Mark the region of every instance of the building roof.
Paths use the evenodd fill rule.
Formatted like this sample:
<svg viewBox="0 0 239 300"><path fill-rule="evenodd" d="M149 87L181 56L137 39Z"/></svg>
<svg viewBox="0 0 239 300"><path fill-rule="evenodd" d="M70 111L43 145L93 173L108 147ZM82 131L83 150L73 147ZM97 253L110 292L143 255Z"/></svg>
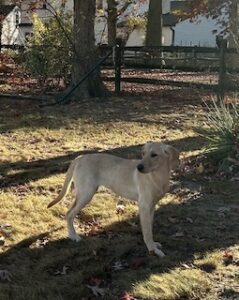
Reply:
<svg viewBox="0 0 239 300"><path fill-rule="evenodd" d="M170 13L166 13L168 14L163 14L163 26L168 27L175 26L177 24L178 20L176 16Z"/></svg>
<svg viewBox="0 0 239 300"><path fill-rule="evenodd" d="M172 12L180 11L184 13L188 13L190 12L190 8L187 2L188 1L171 1L170 5L171 11Z"/></svg>
<svg viewBox="0 0 239 300"><path fill-rule="evenodd" d="M4 16L4 18L14 9L16 5L0 5L0 16Z"/></svg>

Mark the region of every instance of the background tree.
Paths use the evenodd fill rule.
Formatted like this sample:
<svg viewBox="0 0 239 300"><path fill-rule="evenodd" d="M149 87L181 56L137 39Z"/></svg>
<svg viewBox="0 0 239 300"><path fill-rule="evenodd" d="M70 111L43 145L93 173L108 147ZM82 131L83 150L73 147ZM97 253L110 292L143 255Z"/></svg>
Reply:
<svg viewBox="0 0 239 300"><path fill-rule="evenodd" d="M196 18L198 15L202 14L209 17L217 18L219 23L222 25L222 31L217 34L229 34L229 39L228 37L230 47L235 47L235 42L238 38L239 34L239 24L238 20L239 14L238 9L239 3L238 5L238 0L229 0L231 1L225 0L193 0L195 1L188 0L188 6L191 8L186 17ZM225 18L226 13L228 16L228 18Z"/></svg>
<svg viewBox="0 0 239 300"><path fill-rule="evenodd" d="M74 20L73 39L75 47L75 52L73 53L72 76L72 82L73 86L77 84L82 77L95 65L98 59L98 54L97 49L95 45L95 35L94 31L95 11L96 5L95 0L74 0ZM94 96L99 97L105 95L106 91L101 79L99 69L89 76L80 86L76 91L75 96L77 98Z"/></svg>
<svg viewBox="0 0 239 300"><path fill-rule="evenodd" d="M1 51L2 39L2 30L3 24L2 23L4 18L2 14L0 14L0 49Z"/></svg>
<svg viewBox="0 0 239 300"><path fill-rule="evenodd" d="M71 83L65 92L67 93L91 70L98 60L98 54L95 42L94 22L95 18L96 0L74 0L73 23L73 38L70 37L65 29L58 12L48 1L43 0L41 1L35 1L31 2L29 9L32 10L38 9L42 6L43 2L49 6L53 16L60 26L66 37L69 45L71 43L73 54L71 64ZM100 97L106 94L106 90L102 82L100 75L100 71L97 70L89 76L74 92L72 96L75 99L79 99L92 96ZM63 4L66 0L61 0ZM64 57L60 58L64 60Z"/></svg>
<svg viewBox="0 0 239 300"><path fill-rule="evenodd" d="M162 44L162 0L150 0L149 5L148 18L146 30L146 46L161 46Z"/></svg>
<svg viewBox="0 0 239 300"><path fill-rule="evenodd" d="M239 19L238 21L239 15L239 7L238 0L232 0L231 2L230 11L229 30L229 46L233 48L238 47L239 35Z"/></svg>
<svg viewBox="0 0 239 300"><path fill-rule="evenodd" d="M117 18L117 1L115 0L107 0L108 10L107 24L108 26L108 45L110 46L114 46L116 42L116 36Z"/></svg>
<svg viewBox="0 0 239 300"><path fill-rule="evenodd" d="M108 35L108 44L113 47L116 43L116 38L118 34L125 44L130 33L134 27L140 24L145 23L145 16L138 16L139 11L135 8L140 4L147 3L147 0L107 0L107 8L104 12L103 0L97 0L98 5L97 6L101 10L107 21ZM127 29L128 30L120 30L117 33L117 23L120 18L127 10L130 5L130 14L124 17L122 22Z"/></svg>

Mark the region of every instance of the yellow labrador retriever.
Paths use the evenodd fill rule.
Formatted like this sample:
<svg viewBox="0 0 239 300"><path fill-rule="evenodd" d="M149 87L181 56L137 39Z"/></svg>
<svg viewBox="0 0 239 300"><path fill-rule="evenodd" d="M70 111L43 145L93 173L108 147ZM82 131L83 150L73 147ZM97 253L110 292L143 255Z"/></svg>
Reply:
<svg viewBox="0 0 239 300"><path fill-rule="evenodd" d="M77 235L73 225L73 221L77 214L92 198L99 186L107 187L117 194L123 197L138 201L140 219L144 241L149 251L163 258L164 254L160 249L161 245L153 240L152 226L155 206L159 199L162 198L169 188L169 181L171 170L176 168L179 163L179 152L172 146L156 142L149 142L143 146L142 160L132 160L120 158L109 154L87 154L76 158L71 164L68 170L62 190L57 198L48 205L48 208L52 206L61 200L65 196L73 182L75 187L76 197L75 202L66 214L69 238L75 241L80 241L81 238Z"/></svg>

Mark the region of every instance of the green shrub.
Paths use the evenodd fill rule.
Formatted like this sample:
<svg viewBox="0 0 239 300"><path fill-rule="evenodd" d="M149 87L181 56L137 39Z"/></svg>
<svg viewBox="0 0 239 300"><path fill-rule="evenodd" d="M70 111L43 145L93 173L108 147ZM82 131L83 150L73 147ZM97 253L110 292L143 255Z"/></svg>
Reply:
<svg viewBox="0 0 239 300"><path fill-rule="evenodd" d="M226 104L222 101L213 101L211 105L206 104L208 110L207 115L206 127L199 132L208 140L208 144L206 150L219 166L219 169L224 170L228 169L233 166L238 167L239 165L239 104Z"/></svg>
<svg viewBox="0 0 239 300"><path fill-rule="evenodd" d="M45 22L43 22L37 15L33 15L33 25L34 31L27 44L26 50L25 50L21 59L28 71L39 80L40 84L44 84L47 78L58 78L58 79L62 78L66 81L70 73L71 67L71 61L72 55L71 46L66 36L58 22L54 17ZM71 17L63 13L60 18L65 30L69 36L72 36L72 22Z"/></svg>

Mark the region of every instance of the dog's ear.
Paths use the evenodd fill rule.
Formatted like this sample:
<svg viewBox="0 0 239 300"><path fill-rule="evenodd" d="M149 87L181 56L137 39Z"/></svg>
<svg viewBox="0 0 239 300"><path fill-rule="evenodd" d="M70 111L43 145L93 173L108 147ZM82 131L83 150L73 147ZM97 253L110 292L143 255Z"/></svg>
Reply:
<svg viewBox="0 0 239 300"><path fill-rule="evenodd" d="M141 153L143 157L144 155L147 151L147 149L151 146L153 142L150 141L145 144L143 146L141 150Z"/></svg>
<svg viewBox="0 0 239 300"><path fill-rule="evenodd" d="M165 152L169 157L170 163L171 163L171 167L173 170L177 168L179 164L180 160L179 162L179 151L177 149L172 146L168 145L167 144L164 150Z"/></svg>

